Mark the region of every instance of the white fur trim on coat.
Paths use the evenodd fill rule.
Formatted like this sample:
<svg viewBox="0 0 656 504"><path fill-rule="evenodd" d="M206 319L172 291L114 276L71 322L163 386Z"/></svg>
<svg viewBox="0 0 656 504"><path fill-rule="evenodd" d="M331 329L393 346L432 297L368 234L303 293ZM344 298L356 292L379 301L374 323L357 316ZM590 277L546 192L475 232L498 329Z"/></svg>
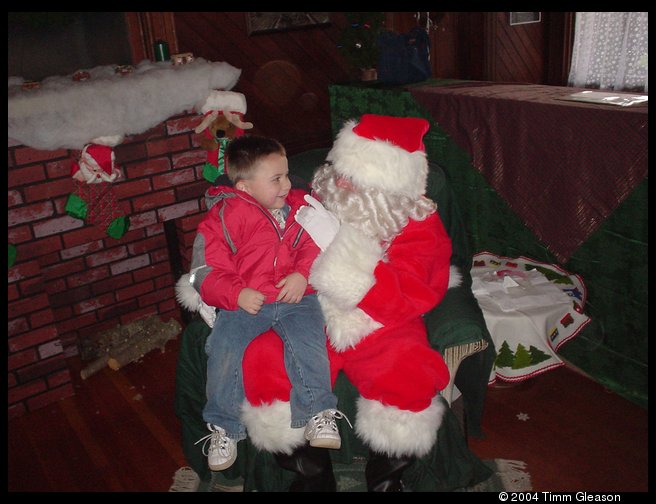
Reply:
<svg viewBox="0 0 656 504"><path fill-rule="evenodd" d="M310 282L319 293L318 297L325 319L330 340L336 350L341 351L354 346L364 337L383 326L357 307L358 304L375 283L374 269L385 254L379 243L347 224L342 224L334 240L315 260L310 273Z"/></svg>
<svg viewBox="0 0 656 504"><path fill-rule="evenodd" d="M245 400L242 405L242 420L247 429L249 437L256 448L273 453L283 453L289 455L298 447L306 443L303 428L291 428L291 410L289 402L275 401L269 405L254 406Z"/></svg>
<svg viewBox="0 0 656 504"><path fill-rule="evenodd" d="M327 160L332 162L337 172L349 178L356 186L364 188L376 188L386 193L401 194L414 198L425 194L428 170L428 165L425 152L421 151L410 152L389 142L381 140L373 140L362 137L352 131L357 122L352 119L344 125L327 156Z"/></svg>
<svg viewBox="0 0 656 504"><path fill-rule="evenodd" d="M341 309L331 302L329 297L324 296L320 293L318 297L326 322L327 332L330 341L334 349L339 352L344 351L357 345L366 336L383 326L359 308L347 310Z"/></svg>
<svg viewBox="0 0 656 504"><path fill-rule="evenodd" d="M199 294L190 282L190 274L186 274L182 275L175 285L175 292L178 303L187 310L194 312L198 311L200 305L201 299Z"/></svg>
<svg viewBox="0 0 656 504"><path fill-rule="evenodd" d="M358 398L357 406L358 410L355 425L356 434L373 450L393 457L412 456L420 457L429 453L437 440L437 434L442 422L443 416L447 407L439 397L434 398L430 406L422 411L414 412L407 410L402 410L394 406L386 406L378 401L366 399L362 397Z"/></svg>
<svg viewBox="0 0 656 504"><path fill-rule="evenodd" d="M384 253L380 244L348 224L343 223L334 239L324 252L319 255L312 266L309 279L314 288L326 298L330 299L331 303L343 310L350 310L356 306L375 283L374 271L377 264L383 257Z"/></svg>

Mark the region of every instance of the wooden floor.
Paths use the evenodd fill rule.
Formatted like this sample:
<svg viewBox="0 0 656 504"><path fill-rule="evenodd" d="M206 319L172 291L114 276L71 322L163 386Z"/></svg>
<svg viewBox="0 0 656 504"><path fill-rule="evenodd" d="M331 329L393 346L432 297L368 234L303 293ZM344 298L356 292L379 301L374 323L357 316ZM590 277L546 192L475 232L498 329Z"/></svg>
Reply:
<svg viewBox="0 0 656 504"><path fill-rule="evenodd" d="M483 440L469 439L469 448L482 459L501 458L524 461L531 476L533 490L541 492L575 492L579 491L618 492L648 492L648 411L607 390L596 382L566 367L561 367L524 382L503 386L493 386L488 389L482 428L487 437Z"/></svg>
<svg viewBox="0 0 656 504"><path fill-rule="evenodd" d="M68 491L77 492L139 491L144 492L168 491L176 468L186 465L180 446L180 424L174 413L174 387L177 340L168 343L166 352L153 351L141 361L116 372L108 368L84 381L76 377L76 395L25 416L10 420L8 427L8 490L26 492ZM470 448L482 459L501 458L526 461L535 491L597 491L612 492L648 490L648 412L610 392L587 378L563 367L521 384L489 388L483 427L487 437L483 440L470 439Z"/></svg>

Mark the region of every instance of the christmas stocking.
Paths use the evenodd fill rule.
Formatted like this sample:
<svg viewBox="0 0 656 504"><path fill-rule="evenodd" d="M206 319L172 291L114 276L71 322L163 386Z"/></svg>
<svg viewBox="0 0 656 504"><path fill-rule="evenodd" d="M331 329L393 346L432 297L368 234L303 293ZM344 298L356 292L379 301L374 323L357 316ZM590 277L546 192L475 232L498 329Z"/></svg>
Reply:
<svg viewBox="0 0 656 504"><path fill-rule="evenodd" d="M83 149L78 162L72 164L72 174L76 187L74 192L70 194L65 207L66 212L73 217L86 220L86 222L103 228L110 237L117 239L121 238L129 228L129 220L122 212L111 183L121 174L115 165L114 153L112 147L104 145L89 144Z"/></svg>

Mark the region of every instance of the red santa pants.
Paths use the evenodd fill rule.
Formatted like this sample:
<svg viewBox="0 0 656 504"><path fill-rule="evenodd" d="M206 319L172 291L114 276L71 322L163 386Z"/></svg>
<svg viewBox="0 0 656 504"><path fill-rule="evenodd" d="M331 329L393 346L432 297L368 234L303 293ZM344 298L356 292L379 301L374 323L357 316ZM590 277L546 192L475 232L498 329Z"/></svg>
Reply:
<svg viewBox="0 0 656 504"><path fill-rule="evenodd" d="M424 322L420 319L400 327L386 327L368 336L354 348L338 353L327 344L333 385L341 369L364 398L378 401L385 405L415 412L423 410L429 406L432 400L448 383L449 372L440 354L431 348L427 340ZM271 403L275 400L289 402L291 386L284 367L282 340L272 331L268 331L257 338L249 345L244 356L243 372L246 397L250 404L257 406Z"/></svg>

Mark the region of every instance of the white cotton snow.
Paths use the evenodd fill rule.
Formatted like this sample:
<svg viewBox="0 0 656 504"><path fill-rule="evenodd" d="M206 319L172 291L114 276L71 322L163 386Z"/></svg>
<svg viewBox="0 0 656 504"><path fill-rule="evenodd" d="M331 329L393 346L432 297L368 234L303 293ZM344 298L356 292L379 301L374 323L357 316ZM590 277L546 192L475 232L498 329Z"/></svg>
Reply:
<svg viewBox="0 0 656 504"><path fill-rule="evenodd" d="M132 73L124 76L114 73L115 65L100 66L89 70L90 79L79 82L74 81L72 75L48 77L42 81L39 88L23 90L21 85L25 81L17 76L8 77L8 137L36 149L46 150L67 149L80 149L96 137L115 135L130 135L142 133L174 115L193 110L199 111L213 89L230 90L237 82L242 71L225 62L210 62L197 58L189 64L174 66L169 62L153 62L145 60L138 64Z"/></svg>

